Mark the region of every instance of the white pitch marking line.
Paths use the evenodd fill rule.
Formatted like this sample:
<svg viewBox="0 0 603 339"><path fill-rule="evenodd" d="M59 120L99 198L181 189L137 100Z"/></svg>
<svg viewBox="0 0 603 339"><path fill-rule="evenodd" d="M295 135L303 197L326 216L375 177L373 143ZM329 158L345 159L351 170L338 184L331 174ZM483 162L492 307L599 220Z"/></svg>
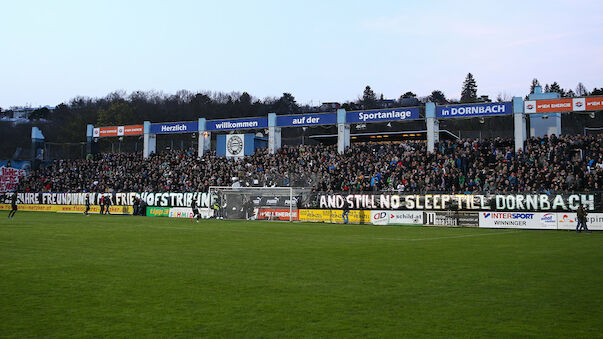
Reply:
<svg viewBox="0 0 603 339"><path fill-rule="evenodd" d="M435 240L450 239L457 238L474 237L485 236L505 234L510 234L521 233L518 231L510 231L508 232L502 232L482 234L475 234L463 235L453 236L441 237L419 238L374 238L372 239L382 240L386 240L407 241L416 241Z"/></svg>

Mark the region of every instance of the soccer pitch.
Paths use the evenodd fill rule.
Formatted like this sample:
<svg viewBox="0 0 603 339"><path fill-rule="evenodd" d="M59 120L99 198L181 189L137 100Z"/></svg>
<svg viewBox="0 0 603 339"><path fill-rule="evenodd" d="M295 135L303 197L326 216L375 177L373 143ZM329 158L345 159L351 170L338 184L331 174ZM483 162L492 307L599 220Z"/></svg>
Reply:
<svg viewBox="0 0 603 339"><path fill-rule="evenodd" d="M207 220L196 223L181 219L18 212L14 220L7 219L8 212L1 212L0 220L0 337L64 337L68 336L149 337L477 337L543 336L554 337L601 337L603 333L603 233L581 234L564 231L534 231L415 227L387 227L347 225Z"/></svg>

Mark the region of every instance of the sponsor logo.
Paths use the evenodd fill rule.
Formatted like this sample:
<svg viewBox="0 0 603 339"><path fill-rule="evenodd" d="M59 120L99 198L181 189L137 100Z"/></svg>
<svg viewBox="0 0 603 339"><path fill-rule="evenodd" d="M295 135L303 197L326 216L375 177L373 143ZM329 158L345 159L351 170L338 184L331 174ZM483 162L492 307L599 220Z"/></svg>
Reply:
<svg viewBox="0 0 603 339"><path fill-rule="evenodd" d="M534 105L533 104L529 104L528 103L527 108L531 110L532 109L534 109Z"/></svg>
<svg viewBox="0 0 603 339"><path fill-rule="evenodd" d="M375 213L373 217L374 220L382 220L388 217L386 212L378 212L380 213ZM391 217L394 218L393 214Z"/></svg>
<svg viewBox="0 0 603 339"><path fill-rule="evenodd" d="M578 107L582 107L583 105L584 104L580 101L578 101L574 104Z"/></svg>
<svg viewBox="0 0 603 339"><path fill-rule="evenodd" d="M566 223L566 222L570 223L574 223L576 220L568 215L567 214L563 214L561 218L560 220L559 218L559 223Z"/></svg>
<svg viewBox="0 0 603 339"><path fill-rule="evenodd" d="M485 213L484 211L484 218L488 218L490 217L493 219L521 219L532 220L534 217L534 213Z"/></svg>
<svg viewBox="0 0 603 339"><path fill-rule="evenodd" d="M555 223L556 223L555 216L553 213L547 213L542 216L541 215L540 221L546 224Z"/></svg>
<svg viewBox="0 0 603 339"><path fill-rule="evenodd" d="M452 216L438 214L434 212L425 212L425 225L442 226L458 226L458 222L456 218Z"/></svg>

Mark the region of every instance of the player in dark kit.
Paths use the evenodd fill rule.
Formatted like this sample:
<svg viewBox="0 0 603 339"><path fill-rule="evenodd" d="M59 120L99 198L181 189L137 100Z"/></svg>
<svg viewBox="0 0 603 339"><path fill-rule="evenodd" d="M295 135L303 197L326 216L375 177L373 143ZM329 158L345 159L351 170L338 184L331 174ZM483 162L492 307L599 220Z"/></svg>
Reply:
<svg viewBox="0 0 603 339"><path fill-rule="evenodd" d="M104 200L105 208L105 214L110 214L110 212L109 210L112 203L112 201L111 196L106 196Z"/></svg>
<svg viewBox="0 0 603 339"><path fill-rule="evenodd" d="M8 217L9 219L13 219L16 212L17 212L18 208L17 209L17 204L19 200L15 191L11 197L11 210L9 213Z"/></svg>
<svg viewBox="0 0 603 339"><path fill-rule="evenodd" d="M87 196L86 194L85 203L86 208L84 213L87 217L89 214L90 206L90 202L88 194Z"/></svg>
<svg viewBox="0 0 603 339"><path fill-rule="evenodd" d="M191 208L193 213L193 218L196 218L196 220L198 223L201 217L201 216L199 212L198 208L195 201L193 200L191 204ZM192 222L192 219L191 220Z"/></svg>
<svg viewBox="0 0 603 339"><path fill-rule="evenodd" d="M576 232L579 233L584 229L586 233L590 233L590 231L587 226L586 224L587 220L587 218L586 218L588 214L584 205L580 205L577 211L577 219L578 219L576 228Z"/></svg>

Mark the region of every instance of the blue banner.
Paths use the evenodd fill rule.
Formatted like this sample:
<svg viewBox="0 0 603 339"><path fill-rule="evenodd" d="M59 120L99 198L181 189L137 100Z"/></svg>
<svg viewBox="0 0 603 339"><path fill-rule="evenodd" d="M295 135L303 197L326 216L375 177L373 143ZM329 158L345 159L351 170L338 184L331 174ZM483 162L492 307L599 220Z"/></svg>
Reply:
<svg viewBox="0 0 603 339"><path fill-rule="evenodd" d="M351 123L383 122L387 121L419 119L419 107L412 107L410 108L398 108L378 110L356 111L346 112L346 123Z"/></svg>
<svg viewBox="0 0 603 339"><path fill-rule="evenodd" d="M493 115L508 114L512 113L512 102L502 102L500 103L467 104L462 105L458 105L436 106L436 118L442 118L459 117L474 116Z"/></svg>
<svg viewBox="0 0 603 339"><path fill-rule="evenodd" d="M322 113L318 114L308 114L290 115L276 116L276 125L279 127L304 126L312 125L337 124L337 113Z"/></svg>
<svg viewBox="0 0 603 339"><path fill-rule="evenodd" d="M214 120L206 122L206 131L232 130L257 129L262 128L268 128L268 120L265 116L264 118L247 118L243 119L221 120Z"/></svg>
<svg viewBox="0 0 603 339"><path fill-rule="evenodd" d="M198 120L193 122L183 122L163 123L159 123L151 124L150 129L150 133L153 134L179 133L193 133L198 131Z"/></svg>

